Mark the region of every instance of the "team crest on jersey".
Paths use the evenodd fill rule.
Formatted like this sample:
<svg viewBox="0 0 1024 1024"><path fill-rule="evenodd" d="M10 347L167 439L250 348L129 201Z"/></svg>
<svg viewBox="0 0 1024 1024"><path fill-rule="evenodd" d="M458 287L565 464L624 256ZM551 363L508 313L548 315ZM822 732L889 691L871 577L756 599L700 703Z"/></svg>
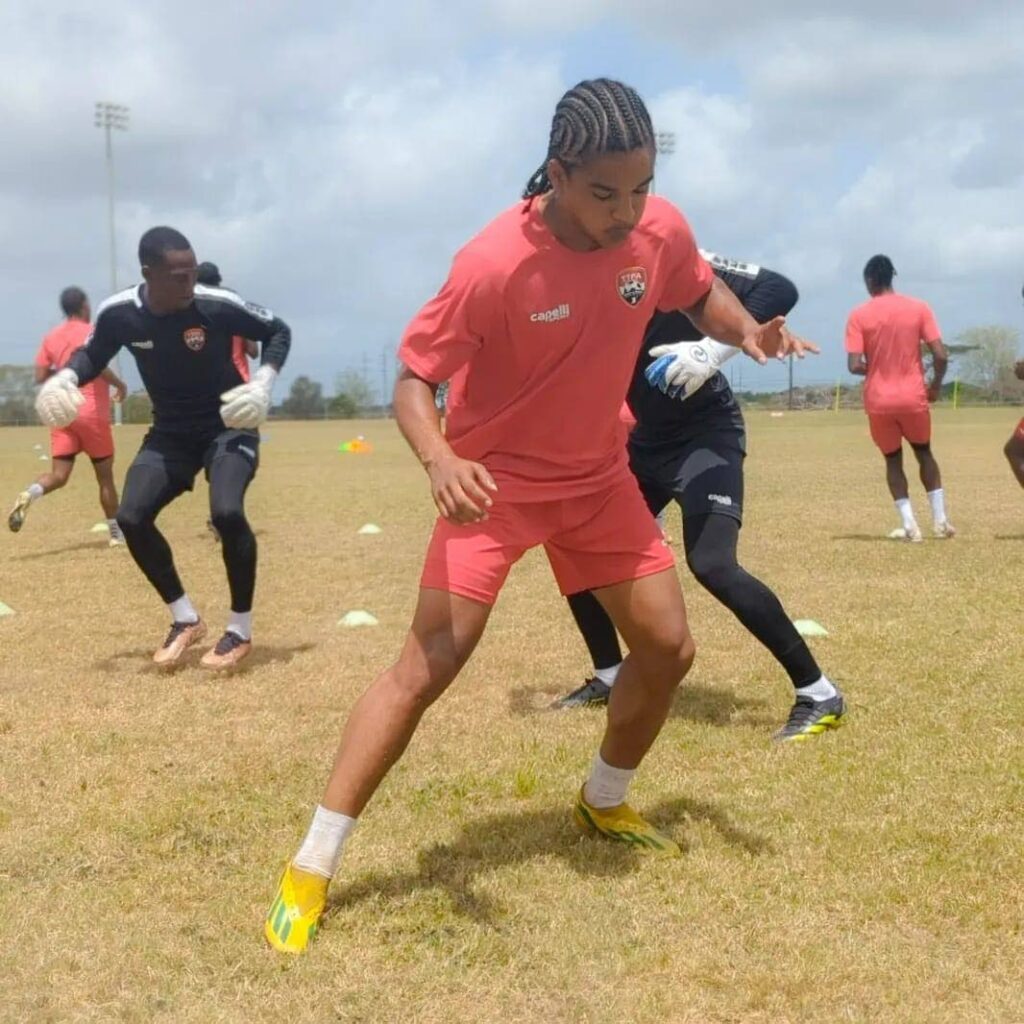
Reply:
<svg viewBox="0 0 1024 1024"><path fill-rule="evenodd" d="M647 273L644 267L630 267L619 272L617 279L617 288L622 299L631 306L636 306L643 300L647 285Z"/></svg>
<svg viewBox="0 0 1024 1024"><path fill-rule="evenodd" d="M201 327L193 327L186 329L183 333L183 338L184 342L189 349L194 352L198 352L204 347L206 339L205 330Z"/></svg>

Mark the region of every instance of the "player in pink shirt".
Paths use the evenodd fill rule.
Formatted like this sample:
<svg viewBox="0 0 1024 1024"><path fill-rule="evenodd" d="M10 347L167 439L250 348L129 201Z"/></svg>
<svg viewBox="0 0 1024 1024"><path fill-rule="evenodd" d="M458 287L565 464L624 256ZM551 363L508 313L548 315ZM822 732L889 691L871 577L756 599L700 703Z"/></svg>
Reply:
<svg viewBox="0 0 1024 1024"><path fill-rule="evenodd" d="M447 281L404 332L394 406L399 426L427 473L439 517L429 544L414 619L398 660L374 682L352 709L326 789L303 845L285 870L265 924L265 937L279 951L300 952L315 934L330 881L357 817L407 745L425 711L446 689L472 654L510 567L531 547L543 545L562 593L592 588L631 647L609 705L606 732L589 777L576 798L574 817L579 828L660 852L678 854L678 848L624 802L631 777L661 729L676 687L695 655L674 562L628 468L620 413L646 324L655 308L687 310L704 332L742 348L760 360L786 346L780 317L760 327L700 257L686 220L668 201L647 197L654 170L654 133L641 97L621 83L602 79L580 83L561 99L554 115L546 161L531 178L522 201L495 219L456 255ZM440 382L451 379L445 437L439 431L435 397Z"/></svg>
<svg viewBox="0 0 1024 1024"><path fill-rule="evenodd" d="M91 459L99 488L99 497L109 530L111 547L123 545L123 538L115 518L119 500L113 473L114 446L111 428L111 410L110 387L114 386L117 401L123 401L127 386L108 368L99 379L82 389L84 401L76 421L67 427L50 430L52 468L20 493L8 517L11 532L18 532L23 526L32 503L46 494L65 486L70 478L76 456L82 452ZM39 385L65 366L72 353L83 346L91 334L91 307L83 289L71 286L62 291L59 302L67 320L46 335L35 358L35 380Z"/></svg>
<svg viewBox="0 0 1024 1024"><path fill-rule="evenodd" d="M922 535L913 513L902 457L902 441L905 437L914 452L932 512L935 536L951 539L956 533L946 514L940 470L931 450L931 421L929 403L938 400L948 360L933 313L925 302L893 292L892 281L895 271L890 258L877 254L868 261L862 273L871 299L854 309L847 322L845 341L850 373L865 376L864 405L869 421L871 436L885 457L887 482L903 525L890 536L920 543ZM922 342L932 351L932 380L926 384L921 355Z"/></svg>
<svg viewBox="0 0 1024 1024"><path fill-rule="evenodd" d="M1020 485L1024 488L1024 417L1019 422L1016 429L1004 446L1004 451L1013 473ZM1024 359L1015 362L1015 376L1024 382ZM1024 288L1021 293L1024 295Z"/></svg>

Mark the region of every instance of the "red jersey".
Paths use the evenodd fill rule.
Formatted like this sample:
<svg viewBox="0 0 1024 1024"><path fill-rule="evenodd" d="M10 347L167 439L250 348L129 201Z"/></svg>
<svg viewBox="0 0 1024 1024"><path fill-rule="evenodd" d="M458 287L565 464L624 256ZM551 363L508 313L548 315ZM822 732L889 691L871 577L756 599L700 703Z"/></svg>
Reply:
<svg viewBox="0 0 1024 1024"><path fill-rule="evenodd" d="M921 356L921 344L939 340L941 336L930 306L920 300L896 293L885 293L874 297L853 310L848 320L845 339L845 350L851 354L863 354L867 362L867 373L864 391L864 408L870 414L925 412L929 408Z"/></svg>
<svg viewBox="0 0 1024 1024"><path fill-rule="evenodd" d="M92 326L83 320L69 319L46 334L35 359L35 365L40 368L58 370L64 368L73 353L84 345L92 333ZM85 400L78 413L78 419L96 419L109 422L111 417L110 384L101 378L80 388Z"/></svg>
<svg viewBox="0 0 1024 1024"><path fill-rule="evenodd" d="M550 232L535 201L525 200L495 219L456 255L446 284L407 327L398 356L412 372L434 383L451 380L447 404L447 439L458 456L485 464L495 479L501 499L520 501L566 498L605 490L626 470L625 432L619 416L647 325L655 309L672 310L690 308L710 290L713 272L698 252L691 230L681 213L662 197L649 197L641 221L620 247L583 252L568 249Z"/></svg>

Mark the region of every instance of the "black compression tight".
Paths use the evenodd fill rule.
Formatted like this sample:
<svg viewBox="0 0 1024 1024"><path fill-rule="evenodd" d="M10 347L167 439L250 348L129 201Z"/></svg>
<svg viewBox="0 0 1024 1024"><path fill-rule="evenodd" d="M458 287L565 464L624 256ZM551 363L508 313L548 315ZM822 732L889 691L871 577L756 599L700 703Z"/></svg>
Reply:
<svg viewBox="0 0 1024 1024"><path fill-rule="evenodd" d="M785 669L795 687L807 686L821 678L820 669L804 641L797 632L776 595L764 584L743 569L737 562L739 523L733 517L719 514L684 517L683 524L687 564L696 578L715 598L732 611L746 629L766 647ZM569 597L569 604L596 668L606 668L623 660L613 624L591 592L583 592Z"/></svg>
<svg viewBox="0 0 1024 1024"><path fill-rule="evenodd" d="M184 590L174 564L171 548L154 522L160 511L183 492L164 469L150 464L135 464L128 471L117 518L133 558L166 604L183 597ZM229 453L215 459L210 470L211 519L220 534L233 612L249 612L252 607L256 573L257 543L244 512L244 495L253 475L252 464L240 453Z"/></svg>

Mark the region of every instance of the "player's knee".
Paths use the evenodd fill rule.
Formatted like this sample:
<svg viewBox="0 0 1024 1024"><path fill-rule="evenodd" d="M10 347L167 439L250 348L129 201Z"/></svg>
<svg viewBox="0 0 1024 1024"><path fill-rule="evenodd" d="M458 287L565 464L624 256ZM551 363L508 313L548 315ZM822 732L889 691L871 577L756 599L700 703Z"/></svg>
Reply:
<svg viewBox="0 0 1024 1024"><path fill-rule="evenodd" d="M220 506L215 503L211 508L211 522L222 538L235 536L244 533L248 530L248 522L241 507L232 505Z"/></svg>
<svg viewBox="0 0 1024 1024"><path fill-rule="evenodd" d="M1004 454L1011 463L1018 463L1024 461L1024 441L1015 434L1007 440L1003 448Z"/></svg>
<svg viewBox="0 0 1024 1024"><path fill-rule="evenodd" d="M460 656L449 637L428 638L411 654L408 647L392 670L391 681L394 693L411 710L424 710L438 698L456 677L467 659Z"/></svg>
<svg viewBox="0 0 1024 1024"><path fill-rule="evenodd" d="M119 507L116 514L116 520L122 532L127 536L135 534L152 524L154 518L151 512L138 505L126 505L122 503Z"/></svg>
<svg viewBox="0 0 1024 1024"><path fill-rule="evenodd" d="M630 655L640 663L643 678L661 685L676 686L691 668L696 654L695 643L684 620L674 624L662 624L660 628L645 637L643 643L635 645Z"/></svg>
<svg viewBox="0 0 1024 1024"><path fill-rule="evenodd" d="M687 554L687 564L699 584L715 596L719 596L728 590L740 571L736 561L730 552L708 551L694 551Z"/></svg>

